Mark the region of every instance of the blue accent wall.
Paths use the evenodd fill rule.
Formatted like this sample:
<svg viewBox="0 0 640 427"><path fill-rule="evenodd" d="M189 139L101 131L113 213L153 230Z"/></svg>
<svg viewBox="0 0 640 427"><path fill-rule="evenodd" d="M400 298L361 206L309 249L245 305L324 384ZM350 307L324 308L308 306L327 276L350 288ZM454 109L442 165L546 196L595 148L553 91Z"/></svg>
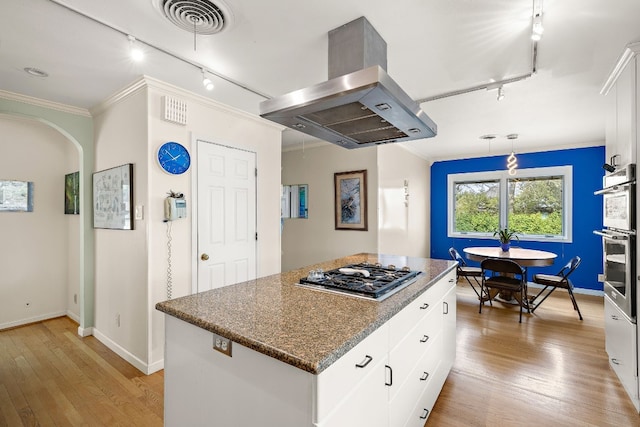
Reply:
<svg viewBox="0 0 640 427"><path fill-rule="evenodd" d="M522 154L517 154L518 168L533 168L572 165L573 169L572 217L573 229L572 243L523 241L518 244L526 248L548 251L559 255L552 267L529 267L529 278L538 273L554 274L574 256L579 255L583 261L571 277L575 287L597 290L603 290L602 283L598 282L597 275L602 273L602 245L600 237L593 234L593 230L599 230L603 228L602 219L603 205L602 197L592 194L601 187L604 174L602 166L605 162L605 146ZM448 248L455 247L464 258L463 248L470 246L495 246L499 243L494 239L452 238L447 236L447 174L501 170L506 168L506 155L488 157L436 162L431 167L431 258L449 259ZM479 264L469 260L469 266Z"/></svg>

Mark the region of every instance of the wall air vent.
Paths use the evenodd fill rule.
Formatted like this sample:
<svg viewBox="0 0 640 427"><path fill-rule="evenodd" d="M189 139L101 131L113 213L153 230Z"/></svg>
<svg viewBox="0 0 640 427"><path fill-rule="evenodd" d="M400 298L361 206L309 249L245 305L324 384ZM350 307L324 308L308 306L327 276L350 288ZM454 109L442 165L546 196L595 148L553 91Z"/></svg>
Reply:
<svg viewBox="0 0 640 427"><path fill-rule="evenodd" d="M211 35L216 34L228 28L233 21L233 14L227 5L221 0L177 0L154 0L154 5L162 14L162 15L179 28L193 34L202 35Z"/></svg>
<svg viewBox="0 0 640 427"><path fill-rule="evenodd" d="M187 105L184 101L174 98L167 96L162 96L162 119L166 121L182 125L187 125Z"/></svg>

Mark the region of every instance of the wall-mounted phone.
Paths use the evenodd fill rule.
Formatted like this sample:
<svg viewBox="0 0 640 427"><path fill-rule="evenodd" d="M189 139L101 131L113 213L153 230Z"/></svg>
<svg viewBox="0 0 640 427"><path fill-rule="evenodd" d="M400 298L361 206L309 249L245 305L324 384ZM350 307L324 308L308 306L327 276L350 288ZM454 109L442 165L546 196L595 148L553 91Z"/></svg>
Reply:
<svg viewBox="0 0 640 427"><path fill-rule="evenodd" d="M177 219L186 218L186 201L182 193L174 193L172 190L167 197L164 202L164 215L165 221L172 221Z"/></svg>

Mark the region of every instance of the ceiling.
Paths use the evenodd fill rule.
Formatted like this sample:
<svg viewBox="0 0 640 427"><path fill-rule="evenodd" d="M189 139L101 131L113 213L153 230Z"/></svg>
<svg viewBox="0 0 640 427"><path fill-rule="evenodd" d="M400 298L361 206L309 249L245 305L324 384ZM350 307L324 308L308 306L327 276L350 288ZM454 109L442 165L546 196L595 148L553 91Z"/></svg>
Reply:
<svg viewBox="0 0 640 427"><path fill-rule="evenodd" d="M227 27L215 35L198 35L172 24L160 11L161 0L3 0L0 29L0 89L78 107L91 109L144 74L256 115L260 101L327 80L327 32L364 15L387 42L388 73L415 101L529 74L532 70L531 24L533 0L325 0L318 2L291 0L211 0L227 13ZM615 6L599 0L543 0L544 38L538 43L537 72L531 77L504 85L505 99L497 101L497 90L480 90L422 103L421 108L439 125L437 137L401 143L409 150L431 161L499 154L511 151L521 152L598 145L604 141L605 101L599 90L627 43L640 40L640 2L636 0L616 0ZM283 136L283 148L295 148L315 141L310 137L288 129ZM134 36L145 52L145 61L136 64L130 59L128 35ZM201 66L210 72L216 87L211 93L203 88ZM24 67L34 67L49 73L47 79L26 74ZM498 135L490 142L478 138L484 134ZM505 135L518 133L518 140L508 140Z"/></svg>

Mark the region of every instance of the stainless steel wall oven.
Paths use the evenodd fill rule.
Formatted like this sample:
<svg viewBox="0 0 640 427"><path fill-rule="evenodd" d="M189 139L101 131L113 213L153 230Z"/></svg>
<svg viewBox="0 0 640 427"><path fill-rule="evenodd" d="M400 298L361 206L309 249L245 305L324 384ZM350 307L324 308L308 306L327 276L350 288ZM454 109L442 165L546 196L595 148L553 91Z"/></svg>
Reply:
<svg viewBox="0 0 640 427"><path fill-rule="evenodd" d="M635 165L631 164L605 176L603 180L604 188L594 193L603 195L603 223L605 229L594 232L602 237L603 251L604 292L607 297L627 315L632 322L636 323L636 295L637 289L635 277L636 271L635 252L636 240L635 208L636 198Z"/></svg>

